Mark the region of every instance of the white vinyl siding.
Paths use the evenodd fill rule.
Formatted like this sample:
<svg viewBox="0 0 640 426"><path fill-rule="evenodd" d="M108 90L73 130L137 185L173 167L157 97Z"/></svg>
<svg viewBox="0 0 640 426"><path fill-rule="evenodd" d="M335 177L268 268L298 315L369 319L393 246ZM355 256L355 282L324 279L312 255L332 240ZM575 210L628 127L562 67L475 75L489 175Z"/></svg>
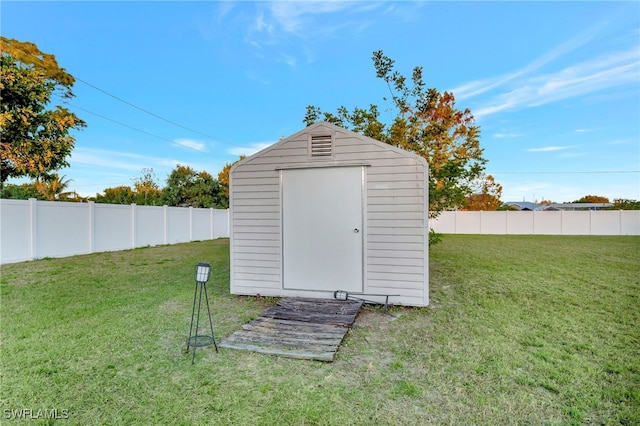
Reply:
<svg viewBox="0 0 640 426"><path fill-rule="evenodd" d="M231 290L232 294L291 296L302 295L289 292L282 287L282 266L281 203L280 172L289 168L334 167L353 165L365 165L364 221L364 294L390 294L399 296L390 298L390 303L417 306L428 305L428 233L427 190L426 185L428 169L424 160L404 151L326 123L317 123L234 165L231 172ZM332 135L332 157L325 156L313 158L311 148L311 135Z"/></svg>

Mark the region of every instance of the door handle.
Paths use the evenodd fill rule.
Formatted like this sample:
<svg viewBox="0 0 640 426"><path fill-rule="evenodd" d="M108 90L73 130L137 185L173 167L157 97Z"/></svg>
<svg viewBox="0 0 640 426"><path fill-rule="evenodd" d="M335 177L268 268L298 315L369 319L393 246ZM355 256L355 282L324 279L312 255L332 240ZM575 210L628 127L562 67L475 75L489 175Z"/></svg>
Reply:
<svg viewBox="0 0 640 426"><path fill-rule="evenodd" d="M358 233L361 231L357 228L354 228L354 233Z"/></svg>

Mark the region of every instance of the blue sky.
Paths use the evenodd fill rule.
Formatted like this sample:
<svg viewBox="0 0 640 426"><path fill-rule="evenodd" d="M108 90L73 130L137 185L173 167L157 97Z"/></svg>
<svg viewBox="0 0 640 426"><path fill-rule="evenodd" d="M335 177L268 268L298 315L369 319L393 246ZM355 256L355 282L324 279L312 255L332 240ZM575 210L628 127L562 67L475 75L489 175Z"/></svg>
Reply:
<svg viewBox="0 0 640 426"><path fill-rule="evenodd" d="M370 55L378 49L396 61L396 69L409 76L414 66L422 66L426 86L453 92L459 109L470 108L482 130L481 141L488 163L487 170L503 187L503 201L537 200L572 201L588 194L640 200L640 2L265 2L54 2L2 1L1 10L1 35L36 43L42 51L54 54L61 66L78 79L74 88L75 97L67 107L86 121L89 127L77 133L70 167L59 172L72 181L69 189L92 196L108 187L132 184L145 168L152 168L161 186L176 163L217 174L224 165L301 130L306 106L311 104L333 113L341 104L349 108L379 104L383 118L390 115L382 98L388 94L382 81L376 78ZM160 119L120 101L116 97L165 119Z"/></svg>

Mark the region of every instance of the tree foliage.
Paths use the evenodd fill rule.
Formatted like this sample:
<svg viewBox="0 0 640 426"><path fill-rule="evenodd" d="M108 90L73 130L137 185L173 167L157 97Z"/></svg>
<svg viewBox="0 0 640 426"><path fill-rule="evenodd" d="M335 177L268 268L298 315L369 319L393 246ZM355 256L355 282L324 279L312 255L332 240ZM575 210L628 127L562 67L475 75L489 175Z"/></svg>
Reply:
<svg viewBox="0 0 640 426"><path fill-rule="evenodd" d="M49 107L53 95L58 95L61 99L73 97L72 89L75 79L58 65L54 56L40 51L35 44L15 40L0 36L0 161L0 186L10 177L31 177L37 179L47 178L50 173L68 165L67 158L73 149L75 140L70 134L71 130L85 128L85 123L74 114L61 106Z"/></svg>
<svg viewBox="0 0 640 426"><path fill-rule="evenodd" d="M34 181L34 187L44 200L51 201L68 201L74 198L74 192L65 192L72 180L68 179L64 180L65 176L61 177L56 173L48 177Z"/></svg>
<svg viewBox="0 0 640 426"><path fill-rule="evenodd" d="M136 199L136 195L132 188L128 186L117 186L119 187L106 188L103 192L103 194L97 194L95 200L96 203L116 204L130 204L134 203Z"/></svg>
<svg viewBox="0 0 640 426"><path fill-rule="evenodd" d="M578 200L574 201L574 203L608 203L610 202L608 198L603 196L591 195L588 195L584 196Z"/></svg>
<svg viewBox="0 0 640 426"><path fill-rule="evenodd" d="M232 163L226 163L222 170L218 173L218 181L221 186L223 201L224 199L225 208L229 206L229 200L230 170L233 165L247 157L245 155L241 155L238 160Z"/></svg>
<svg viewBox="0 0 640 426"><path fill-rule="evenodd" d="M139 205L147 205L158 206L163 204L163 192L156 181L154 172L152 168L144 168L142 171L142 176L134 180L135 203Z"/></svg>
<svg viewBox="0 0 640 426"><path fill-rule="evenodd" d="M321 111L320 107L309 105L303 120L309 126L320 119L415 153L425 158L429 165L429 208L431 217L435 217L442 210L460 207L473 191L472 185L482 174L487 160L482 157L483 150L480 146L480 129L475 123L474 117L468 109L462 111L456 108L454 95L446 91L442 93L434 88L427 88L422 76L422 67L415 67L409 79L394 69L394 61L377 50L372 57L377 77L385 82L391 95L391 99L383 98L386 103L390 101L395 116L389 125L381 121L379 107L371 104L367 109L355 107L351 113L345 106L340 106L335 114Z"/></svg>
<svg viewBox="0 0 640 426"><path fill-rule="evenodd" d="M495 211L499 209L502 204L500 199L502 194L502 186L496 182L491 175L487 175L478 181L477 187L473 194L467 196L464 207L461 209L468 211Z"/></svg>
<svg viewBox="0 0 640 426"><path fill-rule="evenodd" d="M640 200L624 199L614 199L613 206L609 208L612 210L640 210Z"/></svg>
<svg viewBox="0 0 640 426"><path fill-rule="evenodd" d="M187 166L177 165L167 178L167 183L163 191L163 199L164 203L171 206L192 207L201 207L226 208L222 188L217 179L205 171L197 172L192 168Z"/></svg>
<svg viewBox="0 0 640 426"><path fill-rule="evenodd" d="M504 203L500 205L500 207L496 210L501 211L518 211L519 209L517 207Z"/></svg>
<svg viewBox="0 0 640 426"><path fill-rule="evenodd" d="M205 171L197 172L190 167L181 165L177 165L171 172L167 178L165 187L161 189L156 179L152 168L144 168L140 177L134 180L133 189L129 186L121 186L105 189L102 194L97 194L95 201L101 203L149 205L165 205L181 207L212 208L226 208L228 203L223 195L222 188L218 181Z"/></svg>
<svg viewBox="0 0 640 426"><path fill-rule="evenodd" d="M43 196L37 191L33 182L29 183L17 184L8 184L4 185L0 191L0 198L4 199L8 199L25 200L32 198L39 199L43 199Z"/></svg>

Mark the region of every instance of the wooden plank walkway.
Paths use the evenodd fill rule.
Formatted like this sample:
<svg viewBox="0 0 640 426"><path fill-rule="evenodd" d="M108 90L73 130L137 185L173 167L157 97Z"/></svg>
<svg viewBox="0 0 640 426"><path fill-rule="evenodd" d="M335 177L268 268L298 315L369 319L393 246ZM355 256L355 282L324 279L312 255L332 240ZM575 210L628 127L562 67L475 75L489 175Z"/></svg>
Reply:
<svg viewBox="0 0 640 426"><path fill-rule="evenodd" d="M307 359L331 362L348 330L353 324L363 304L363 301L323 299L283 298L274 306L265 310L260 316L225 339L219 345L220 347L257 352L301 359Z"/></svg>

